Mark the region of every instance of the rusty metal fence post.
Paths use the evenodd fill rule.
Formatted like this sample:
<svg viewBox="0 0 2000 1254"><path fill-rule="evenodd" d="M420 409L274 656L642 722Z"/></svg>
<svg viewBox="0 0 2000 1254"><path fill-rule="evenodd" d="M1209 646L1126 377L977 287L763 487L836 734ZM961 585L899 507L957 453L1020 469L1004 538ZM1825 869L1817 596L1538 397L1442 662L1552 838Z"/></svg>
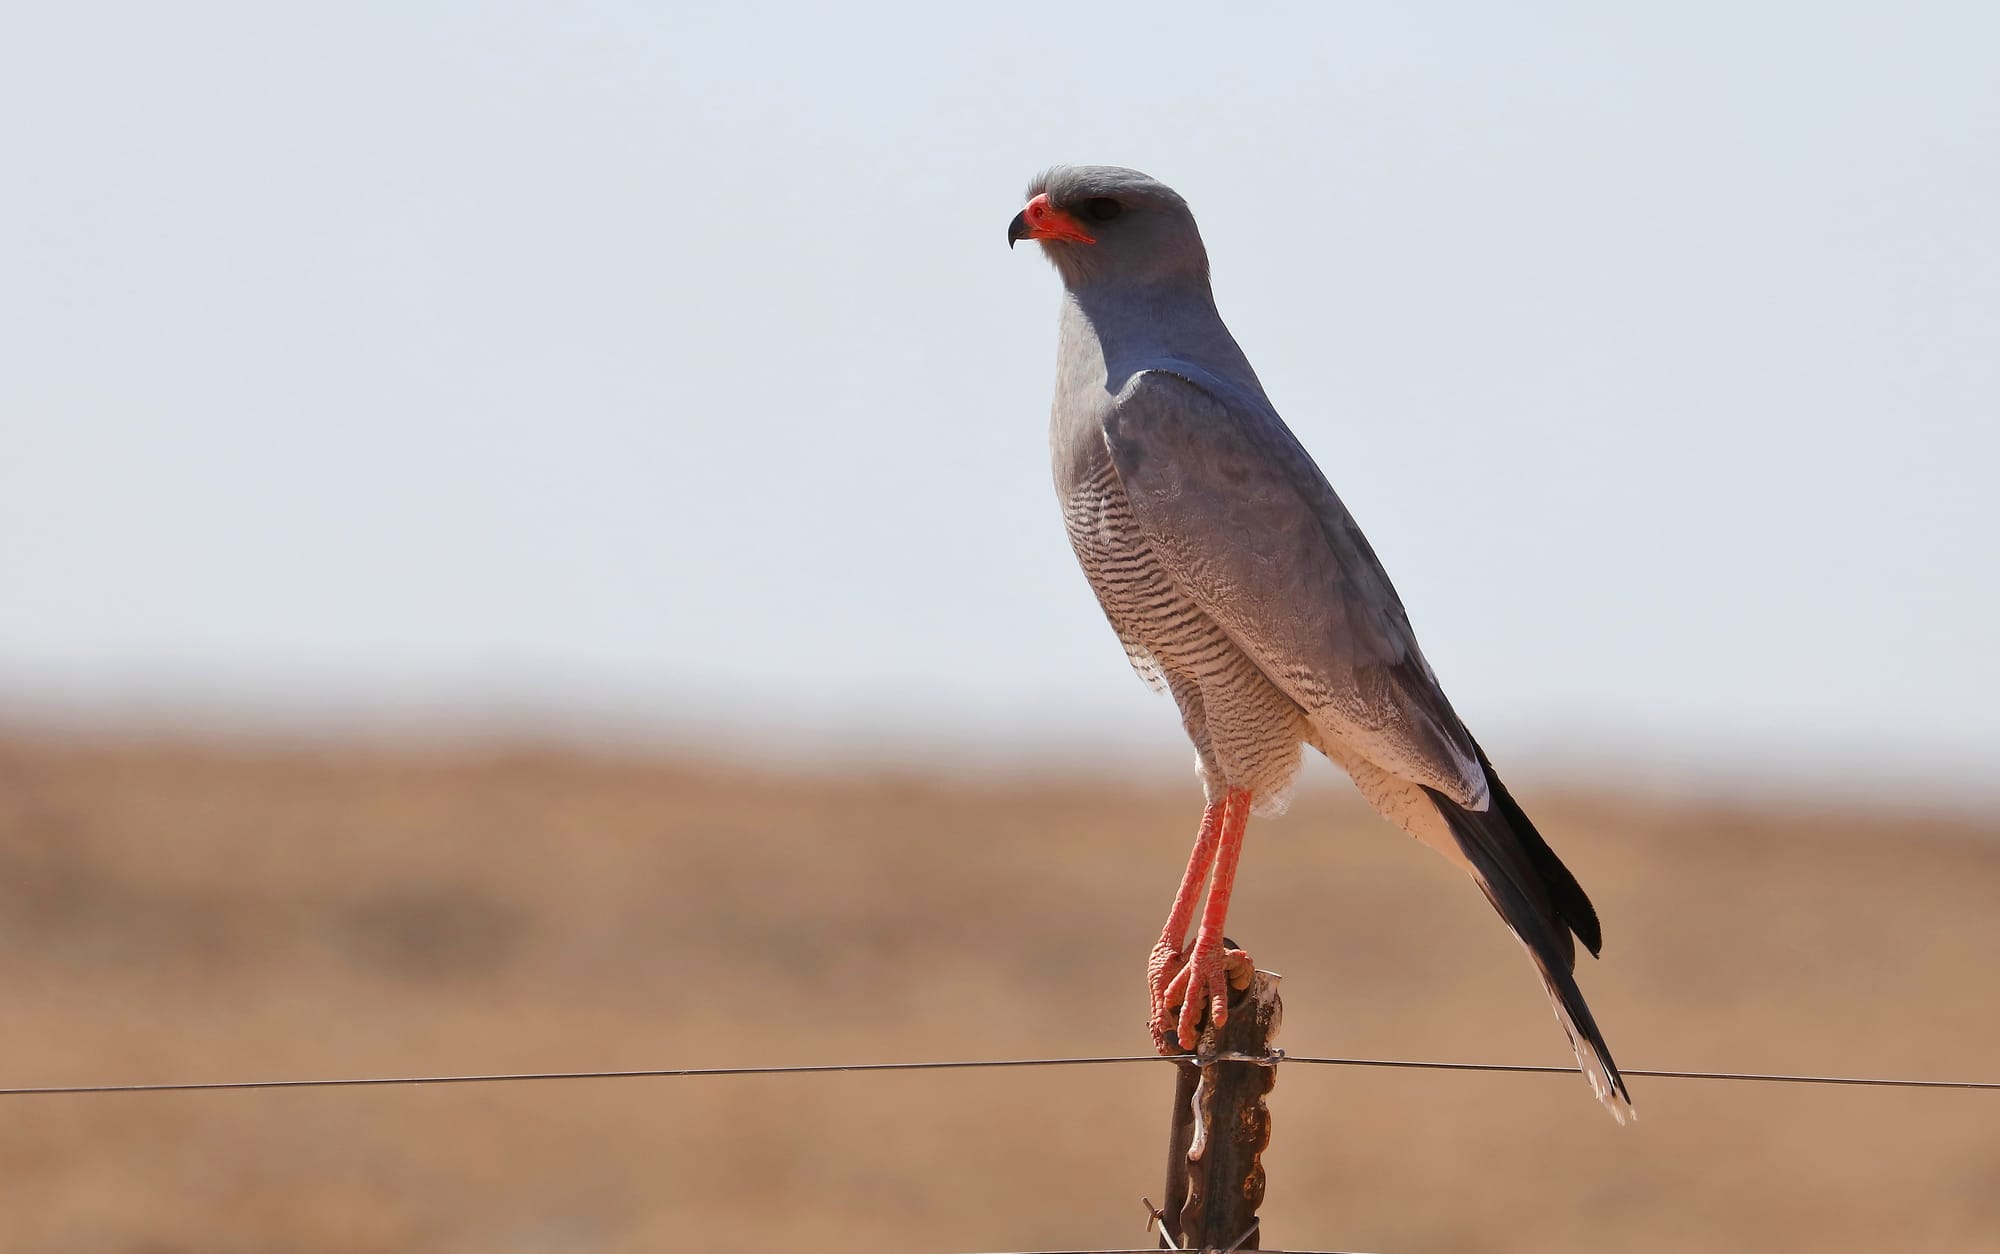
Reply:
<svg viewBox="0 0 2000 1254"><path fill-rule="evenodd" d="M1277 1057L1271 1045L1283 1018L1276 974L1253 970L1245 988L1232 990L1226 1023L1219 1033L1208 1023L1188 1061L1177 1064L1165 1204L1157 1216L1163 1232L1161 1247L1211 1251L1260 1249L1257 1213L1266 1191L1261 1155L1270 1142L1271 1122L1265 1098L1275 1083Z"/></svg>

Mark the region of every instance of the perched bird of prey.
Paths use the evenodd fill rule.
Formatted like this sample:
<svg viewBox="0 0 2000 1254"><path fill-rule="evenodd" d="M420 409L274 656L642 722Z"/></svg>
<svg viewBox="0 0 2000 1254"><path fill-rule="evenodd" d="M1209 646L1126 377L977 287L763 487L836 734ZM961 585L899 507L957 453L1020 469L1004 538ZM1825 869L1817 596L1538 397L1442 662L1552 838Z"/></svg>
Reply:
<svg viewBox="0 0 2000 1254"><path fill-rule="evenodd" d="M1007 239L1038 241L1064 283L1051 435L1054 476L1069 537L1086 576L1137 672L1173 695L1196 751L1207 804L1179 891L1149 964L1152 1031L1158 1048L1192 1047L1203 1009L1218 1024L1227 1017L1223 930L1248 816L1281 810L1307 744L1337 763L1379 813L1468 872L1528 952L1595 1094L1622 1123L1631 1110L1627 1089L1574 979L1575 941L1598 953L1600 926L1587 895L1514 800L1439 687L1386 572L1322 472L1279 416L1213 303L1206 250L1189 207L1175 191L1142 173L1113 166L1060 166L1036 179ZM1187 936L1204 883L1210 887L1190 946Z"/></svg>

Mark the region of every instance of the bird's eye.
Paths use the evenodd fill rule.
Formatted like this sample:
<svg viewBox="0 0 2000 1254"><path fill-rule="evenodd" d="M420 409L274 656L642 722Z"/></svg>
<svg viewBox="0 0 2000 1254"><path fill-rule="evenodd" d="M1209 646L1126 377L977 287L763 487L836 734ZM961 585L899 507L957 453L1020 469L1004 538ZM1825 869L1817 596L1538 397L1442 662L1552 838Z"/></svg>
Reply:
<svg viewBox="0 0 2000 1254"><path fill-rule="evenodd" d="M1123 206L1115 199L1107 197L1097 197L1088 201L1085 206L1085 210L1089 217L1100 222L1110 221L1120 216Z"/></svg>

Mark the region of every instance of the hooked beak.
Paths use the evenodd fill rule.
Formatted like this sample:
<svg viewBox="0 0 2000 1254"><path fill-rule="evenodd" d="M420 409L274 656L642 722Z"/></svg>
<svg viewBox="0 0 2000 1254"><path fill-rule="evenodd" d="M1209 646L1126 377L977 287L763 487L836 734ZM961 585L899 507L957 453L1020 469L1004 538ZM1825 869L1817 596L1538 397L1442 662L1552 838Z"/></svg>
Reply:
<svg viewBox="0 0 2000 1254"><path fill-rule="evenodd" d="M1050 204L1046 192L1034 197L1010 223L1008 230L1009 248L1021 240L1051 240L1094 245L1096 240L1073 215Z"/></svg>

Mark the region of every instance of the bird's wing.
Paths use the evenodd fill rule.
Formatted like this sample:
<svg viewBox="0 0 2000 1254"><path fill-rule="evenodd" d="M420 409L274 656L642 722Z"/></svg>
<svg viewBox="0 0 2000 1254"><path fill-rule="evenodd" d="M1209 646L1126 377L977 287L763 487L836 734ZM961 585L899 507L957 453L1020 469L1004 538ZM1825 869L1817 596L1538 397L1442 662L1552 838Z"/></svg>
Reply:
<svg viewBox="0 0 2000 1254"><path fill-rule="evenodd" d="M1489 788L1474 745L1425 663L1397 594L1364 536L1306 451L1266 402L1199 371L1155 368L1133 375L1103 420L1104 436L1138 524L1174 580L1323 731L1386 772L1435 790L1471 810L1485 809Z"/></svg>

